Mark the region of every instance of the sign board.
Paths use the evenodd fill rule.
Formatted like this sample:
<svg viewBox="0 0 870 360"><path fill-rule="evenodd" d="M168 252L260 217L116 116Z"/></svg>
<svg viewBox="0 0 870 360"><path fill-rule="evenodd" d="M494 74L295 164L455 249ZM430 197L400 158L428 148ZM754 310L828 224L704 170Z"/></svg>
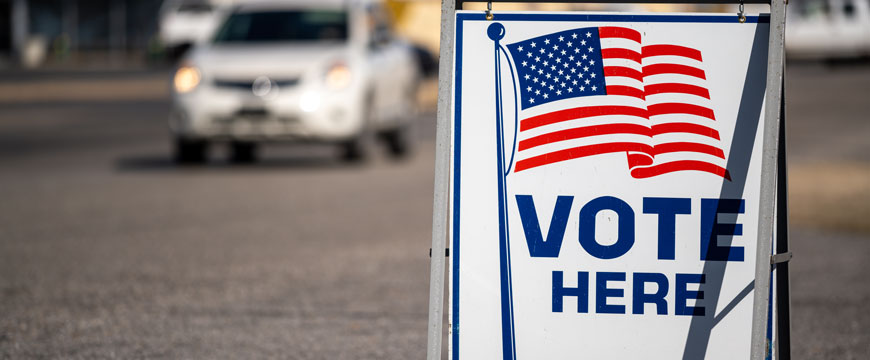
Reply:
<svg viewBox="0 0 870 360"><path fill-rule="evenodd" d="M554 359L575 358L612 359L749 359L751 354L758 258L760 217L764 204L762 166L770 25L769 15L751 15L742 23L735 14L497 13L488 21L482 12L455 12L454 69L451 118L449 216L451 359Z"/></svg>

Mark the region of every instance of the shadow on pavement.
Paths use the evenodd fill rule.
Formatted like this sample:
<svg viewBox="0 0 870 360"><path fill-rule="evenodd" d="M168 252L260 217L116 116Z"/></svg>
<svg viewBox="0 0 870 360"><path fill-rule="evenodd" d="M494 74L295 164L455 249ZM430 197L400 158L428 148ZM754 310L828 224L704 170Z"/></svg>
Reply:
<svg viewBox="0 0 870 360"><path fill-rule="evenodd" d="M334 157L302 156L286 156L262 159L254 163L234 163L226 161L212 161L201 164L178 164L170 157L165 154L153 154L149 155L135 155L120 157L115 162L115 170L122 172L165 172L195 170L215 171L258 170L328 170L351 169L361 169L366 167L369 163L348 163Z"/></svg>

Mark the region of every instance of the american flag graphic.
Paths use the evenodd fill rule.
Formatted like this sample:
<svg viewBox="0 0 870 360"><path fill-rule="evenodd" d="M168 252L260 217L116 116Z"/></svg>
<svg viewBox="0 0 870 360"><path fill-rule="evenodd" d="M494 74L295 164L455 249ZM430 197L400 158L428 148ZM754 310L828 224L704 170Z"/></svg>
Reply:
<svg viewBox="0 0 870 360"><path fill-rule="evenodd" d="M625 153L630 174L635 178L646 178L678 171L701 171L730 179L707 87L701 52L695 48L672 44L645 44L641 32L625 27L587 27L553 33L506 45L516 69L519 98L519 129L514 173L564 161L608 153Z"/></svg>

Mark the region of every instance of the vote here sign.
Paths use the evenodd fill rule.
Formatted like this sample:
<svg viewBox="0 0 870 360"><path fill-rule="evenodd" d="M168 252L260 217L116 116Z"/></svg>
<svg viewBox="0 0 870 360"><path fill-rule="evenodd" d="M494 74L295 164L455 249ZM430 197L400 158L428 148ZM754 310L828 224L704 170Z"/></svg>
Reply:
<svg viewBox="0 0 870 360"><path fill-rule="evenodd" d="M733 14L496 13L492 21L479 12L457 12L456 26L451 158L451 359L744 359L749 358L758 224L763 108L769 23L769 16L748 16L744 24Z"/></svg>

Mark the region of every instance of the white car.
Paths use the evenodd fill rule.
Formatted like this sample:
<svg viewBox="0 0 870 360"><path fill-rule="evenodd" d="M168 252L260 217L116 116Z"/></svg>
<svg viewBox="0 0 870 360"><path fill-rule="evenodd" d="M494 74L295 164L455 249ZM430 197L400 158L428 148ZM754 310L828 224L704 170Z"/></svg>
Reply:
<svg viewBox="0 0 870 360"><path fill-rule="evenodd" d="M182 60L173 78L172 91L173 105L169 121L170 128L175 137L175 158L181 162L200 162L206 160L209 144L216 141L230 142L232 160L244 162L256 160L256 143L267 141L312 141L339 144L346 159L360 159L365 157L374 138L380 136L394 155L404 155L412 144L409 128L414 117L419 71L411 47L392 36L383 7L376 1L306 0L293 2L258 2L239 5L227 14L210 41L198 45Z"/></svg>
<svg viewBox="0 0 870 360"><path fill-rule="evenodd" d="M206 37L213 33L219 19L221 9L229 5L232 0L165 0L161 6L159 14L159 24L158 35L164 47L174 56L182 53L197 42L204 41Z"/></svg>
<svg viewBox="0 0 870 360"><path fill-rule="evenodd" d="M800 0L789 4L786 31L786 50L789 57L793 59L822 59L857 58L870 56L870 0Z"/></svg>

